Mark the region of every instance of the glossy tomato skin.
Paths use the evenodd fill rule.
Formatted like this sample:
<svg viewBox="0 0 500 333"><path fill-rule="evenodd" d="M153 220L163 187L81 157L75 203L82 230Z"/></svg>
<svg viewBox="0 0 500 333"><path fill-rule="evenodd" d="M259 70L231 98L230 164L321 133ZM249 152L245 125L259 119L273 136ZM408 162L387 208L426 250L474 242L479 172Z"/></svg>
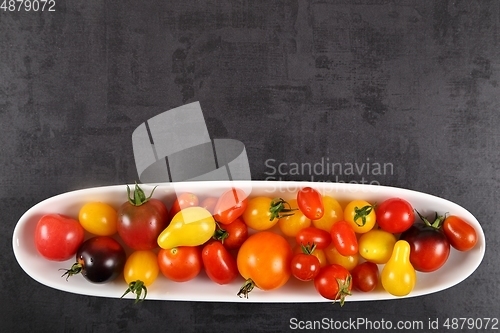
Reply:
<svg viewBox="0 0 500 333"><path fill-rule="evenodd" d="M102 236L111 236L117 232L117 211L111 206L102 202L88 202L80 208L78 219L83 228L92 234Z"/></svg>
<svg viewBox="0 0 500 333"><path fill-rule="evenodd" d="M477 234L474 228L469 224L461 218L457 216L452 215L447 217L444 221L442 228L444 233L449 241L451 246L460 251L468 251L472 249L476 244L478 239Z"/></svg>
<svg viewBox="0 0 500 333"><path fill-rule="evenodd" d="M158 263L161 273L167 278L176 282L183 282L188 281L196 277L202 269L203 265L200 247L181 246L170 249L160 249L158 253Z"/></svg>
<svg viewBox="0 0 500 333"><path fill-rule="evenodd" d="M239 249L237 257L237 264L240 274L246 279L251 279L258 288L264 290L271 290L279 288L287 282L291 274L290 267L293 254L291 247L284 237L269 231L261 231L250 236Z"/></svg>
<svg viewBox="0 0 500 333"><path fill-rule="evenodd" d="M159 235L167 226L169 222L168 211L163 202L157 199L152 198L139 206L135 206L129 202L122 204L118 211L118 222L117 227L118 233L126 245L135 250L152 250L158 247L157 240Z"/></svg>
<svg viewBox="0 0 500 333"><path fill-rule="evenodd" d="M319 259L315 256L311 254L302 253L298 253L293 256L291 263L291 272L294 277L301 281L309 281L314 279L318 274L321 267Z"/></svg>
<svg viewBox="0 0 500 333"><path fill-rule="evenodd" d="M231 255L221 242L217 241L210 241L203 247L202 254L203 265L208 276L211 280L221 285L227 284L235 280L239 275L239 274L235 258Z"/></svg>
<svg viewBox="0 0 500 333"><path fill-rule="evenodd" d="M353 288L365 292L369 292L375 289L378 284L380 279L380 275L378 267L375 263L367 261L359 264L351 270Z"/></svg>
<svg viewBox="0 0 500 333"><path fill-rule="evenodd" d="M332 242L337 250L341 255L346 256L356 255L358 252L358 241L355 233L351 225L346 221L340 221L335 223L332 227L331 234Z"/></svg>
<svg viewBox="0 0 500 333"><path fill-rule="evenodd" d="M84 240L84 236L85 232L80 223L76 220L66 216L58 214L48 214L41 217L36 226L34 239L37 250L45 259L56 261L64 261L73 257Z"/></svg>
<svg viewBox="0 0 500 333"><path fill-rule="evenodd" d="M225 225L229 224L242 215L246 208L248 204L248 200L247 196L243 190L239 189L232 188L224 192L219 198L214 208L213 213L214 219L218 222Z"/></svg>
<svg viewBox="0 0 500 333"><path fill-rule="evenodd" d="M231 223L223 226L226 233L227 233L227 237L223 239L223 245L228 249L232 250L239 249L248 237L248 228L241 218L238 218Z"/></svg>
<svg viewBox="0 0 500 333"><path fill-rule="evenodd" d="M81 265L82 268L81 273L87 280L93 283L106 283L112 281L122 273L123 271L126 260L126 254L122 246L114 239L108 236L96 236L85 241L78 250L76 255L77 263Z"/></svg>
<svg viewBox="0 0 500 333"><path fill-rule="evenodd" d="M376 206L375 211L379 227L384 230L391 233L401 233L409 229L415 223L415 214L413 208L409 202L400 198L392 198L388 199Z"/></svg>
<svg viewBox="0 0 500 333"><path fill-rule="evenodd" d="M345 297L351 294L350 293L352 288L352 277L348 270L340 265L332 264L322 268L314 280L314 286L320 295L327 299L334 300L340 300L341 305L343 305Z"/></svg>
<svg viewBox="0 0 500 333"><path fill-rule="evenodd" d="M155 253L151 251L146 250L144 251L135 251L127 258L123 272L124 278L127 284L137 281L143 282L145 286L150 286L156 279L159 273L159 269L157 257Z"/></svg>
<svg viewBox="0 0 500 333"><path fill-rule="evenodd" d="M315 244L316 249L324 249L328 247L332 241L331 234L325 230L314 227L309 227L302 229L298 232L296 236L296 240L297 244L308 245Z"/></svg>
<svg viewBox="0 0 500 333"><path fill-rule="evenodd" d="M322 196L318 191L310 187L305 187L300 189L297 193L297 202L299 209L303 212L305 216L311 220L316 220L322 218L324 214L324 207L323 203Z"/></svg>
<svg viewBox="0 0 500 333"><path fill-rule="evenodd" d="M426 225L422 223L417 223L400 235L400 239L408 242L410 246L410 261L415 270L423 272L431 272L436 270L443 266L449 256L450 250L450 245L448 239L442 231Z"/></svg>

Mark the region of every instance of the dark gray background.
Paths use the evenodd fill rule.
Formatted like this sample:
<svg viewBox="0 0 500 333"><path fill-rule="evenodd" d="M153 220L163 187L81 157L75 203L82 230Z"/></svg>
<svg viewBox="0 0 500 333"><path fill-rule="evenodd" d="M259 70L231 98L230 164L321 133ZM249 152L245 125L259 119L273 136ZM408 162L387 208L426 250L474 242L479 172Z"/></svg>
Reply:
<svg viewBox="0 0 500 333"><path fill-rule="evenodd" d="M0 209L1 223L0 280L2 304L0 319L2 331L89 332L139 331L218 331L287 330L291 316L306 320L366 317L372 320L443 320L453 317L499 317L498 237L499 165L500 2L492 1L357 0L353 1L72 1L56 0L56 12L0 12ZM19 217L35 203L54 195L80 188L134 182L137 178L131 144L131 132L144 121L164 111L194 101L200 101L212 137L238 139L246 145L253 179L266 179L271 171L265 160L289 163L316 163L323 158L342 163L393 163L393 172L382 175L340 175L340 181L370 181L427 192L453 201L469 209L479 220L486 235L487 247L484 261L473 275L453 288L427 296L393 301L348 303L342 308L328 304L243 304L150 301L137 306L128 301L74 295L47 288L23 273L12 254L12 233ZM282 177L288 179L310 180L309 174ZM328 180L334 177L317 175L314 180Z"/></svg>

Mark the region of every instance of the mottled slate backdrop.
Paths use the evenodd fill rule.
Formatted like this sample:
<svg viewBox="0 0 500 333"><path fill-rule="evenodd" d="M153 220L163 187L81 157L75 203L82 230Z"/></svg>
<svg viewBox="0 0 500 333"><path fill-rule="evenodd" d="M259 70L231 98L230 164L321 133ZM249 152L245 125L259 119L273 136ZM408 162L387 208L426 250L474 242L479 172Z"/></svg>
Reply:
<svg viewBox="0 0 500 333"><path fill-rule="evenodd" d="M419 1L415 0L297 1L57 1L56 12L0 12L0 186L1 238L0 280L2 288L1 331L88 332L140 331L222 331L287 330L291 316L307 321L328 318L344 320L362 316L374 320L423 320L453 317L498 317L499 289L498 247L499 155L500 5L497 1ZM488 245L484 262L470 278L454 288L424 297L386 302L349 303L343 308L322 304L238 304L167 302L146 302L136 307L130 302L68 294L47 288L30 279L20 268L12 255L11 234L20 215L34 204L50 196L78 188L132 182L137 179L131 145L131 132L143 121L166 110L193 101L200 101L212 137L239 139L247 146L253 180L279 176L273 170L282 162L283 179L351 181L367 181L413 189L442 196L468 208L484 226ZM295 164L324 162L367 166L361 172L344 170L333 173L293 169ZM393 166L381 172L376 170L376 164Z"/></svg>

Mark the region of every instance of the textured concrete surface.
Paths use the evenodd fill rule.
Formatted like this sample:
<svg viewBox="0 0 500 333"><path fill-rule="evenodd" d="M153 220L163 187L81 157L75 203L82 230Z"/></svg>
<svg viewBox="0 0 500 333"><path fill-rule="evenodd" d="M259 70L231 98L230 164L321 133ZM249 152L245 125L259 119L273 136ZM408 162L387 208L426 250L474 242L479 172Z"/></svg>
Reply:
<svg viewBox="0 0 500 333"><path fill-rule="evenodd" d="M342 0L322 1L101 1L89 2L56 0L56 12L0 12L0 231L0 282L2 287L1 324L4 332L39 331L47 332L184 331L287 331L291 316L305 320L365 318L372 320L443 320L454 317L499 317L499 244L500 228L498 223L500 118L500 3L496 1ZM269 178L373 182L427 192L453 201L469 209L483 225L488 245L483 263L471 277L454 288L429 296L386 302L347 303L342 309L326 304L236 304L169 302L147 302L137 307L123 301L68 294L44 287L27 276L16 262L11 249L12 230L23 212L47 197L79 188L134 182L137 178L131 144L131 133L138 125L156 114L192 101L200 101L212 138L237 138L246 145L253 179ZM323 162L368 166L360 172L293 172L293 164ZM282 163L287 174L277 175L272 169ZM382 172L375 170L377 164L393 165Z"/></svg>

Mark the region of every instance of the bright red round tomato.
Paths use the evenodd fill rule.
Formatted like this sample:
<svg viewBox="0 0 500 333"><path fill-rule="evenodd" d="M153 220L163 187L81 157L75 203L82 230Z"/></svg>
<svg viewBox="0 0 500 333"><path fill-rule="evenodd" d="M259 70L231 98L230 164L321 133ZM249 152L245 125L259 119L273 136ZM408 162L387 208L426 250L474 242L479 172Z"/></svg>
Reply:
<svg viewBox="0 0 500 333"><path fill-rule="evenodd" d="M231 223L237 218L241 216L247 207L248 203L248 199L246 194L242 190L233 188L223 193L219 198L214 208L213 215L215 220L220 223L225 225Z"/></svg>
<svg viewBox="0 0 500 333"><path fill-rule="evenodd" d="M296 241L299 245L301 244L305 246L309 244L311 246L314 244L316 247L316 249L323 249L327 248L330 244L332 240L330 233L324 230L314 227L306 227L308 228L301 229L296 236Z"/></svg>
<svg viewBox="0 0 500 333"><path fill-rule="evenodd" d="M209 242L203 247L202 254L203 265L208 276L211 280L221 285L227 284L231 282L239 276L239 274L235 258L231 255L221 242L213 240Z"/></svg>
<svg viewBox="0 0 500 333"><path fill-rule="evenodd" d="M299 280L304 281L309 281L314 279L318 274L321 267L319 259L315 256L309 253L298 253L293 256L291 263L291 272L293 276Z"/></svg>
<svg viewBox="0 0 500 333"><path fill-rule="evenodd" d="M304 214L308 218L312 220L316 220L322 218L324 214L324 207L322 199L322 195L316 190L310 187L304 187L297 192L297 203L299 208Z"/></svg>
<svg viewBox="0 0 500 333"><path fill-rule="evenodd" d="M224 230L220 239L226 248L232 250L240 248L241 246L248 237L248 228L246 224L239 218L237 219L230 223L231 224L224 225L222 230Z"/></svg>
<svg viewBox="0 0 500 333"><path fill-rule="evenodd" d="M237 257L237 265L240 273L247 281L238 294L240 296L248 297L248 293L256 286L260 289L265 290L271 290L279 288L287 282L291 274L290 267L293 253L290 245L284 237L278 234L268 231L261 231L250 236L239 249Z"/></svg>
<svg viewBox="0 0 500 333"><path fill-rule="evenodd" d="M194 206L198 206L199 202L199 201L198 197L194 194L189 192L185 192L178 195L172 206L170 210L170 219L181 210L190 207Z"/></svg>
<svg viewBox="0 0 500 333"><path fill-rule="evenodd" d="M188 281L196 277L200 272L203 266L201 254L201 249L197 247L184 246L186 247L178 247L166 250L161 248L158 253L158 263L160 270L164 276L173 281L180 282Z"/></svg>
<svg viewBox="0 0 500 333"><path fill-rule="evenodd" d="M415 216L413 208L409 202L399 198L391 198L376 206L375 213L379 227L384 230L391 233L400 233L409 229L415 221Z"/></svg>
<svg viewBox="0 0 500 333"><path fill-rule="evenodd" d="M349 256L354 255L358 253L358 243L356 235L352 227L348 222L344 221L340 221L335 223L332 227L331 233L332 243L340 254L344 256Z"/></svg>
<svg viewBox="0 0 500 333"><path fill-rule="evenodd" d="M474 228L460 217L451 215L447 217L444 221L442 228L444 233L452 246L456 249L460 251L467 251L471 249L476 245L477 241L477 234Z"/></svg>
<svg viewBox="0 0 500 333"><path fill-rule="evenodd" d="M368 292L374 290L378 284L379 280L379 270L377 264L369 261L358 264L351 272L352 278L353 288L364 292Z"/></svg>
<svg viewBox="0 0 500 333"><path fill-rule="evenodd" d="M347 269L337 264L332 264L322 268L314 280L314 285L319 294L328 299L333 300L339 300L342 307L346 296L351 295L352 283L352 279L351 275Z"/></svg>
<svg viewBox="0 0 500 333"><path fill-rule="evenodd" d="M136 185L135 189L136 193L133 199L129 197L129 201L122 204L118 210L118 217L117 230L119 235L127 246L135 250L151 250L158 247L157 239L160 234L167 226L169 222L168 211L163 202L157 199L151 198L146 198L143 191Z"/></svg>
<svg viewBox="0 0 500 333"><path fill-rule="evenodd" d="M35 245L39 253L46 259L56 261L64 261L73 257L84 240L84 236L85 232L80 223L76 220L66 216L58 214L48 214L41 217L36 226L35 233Z"/></svg>

